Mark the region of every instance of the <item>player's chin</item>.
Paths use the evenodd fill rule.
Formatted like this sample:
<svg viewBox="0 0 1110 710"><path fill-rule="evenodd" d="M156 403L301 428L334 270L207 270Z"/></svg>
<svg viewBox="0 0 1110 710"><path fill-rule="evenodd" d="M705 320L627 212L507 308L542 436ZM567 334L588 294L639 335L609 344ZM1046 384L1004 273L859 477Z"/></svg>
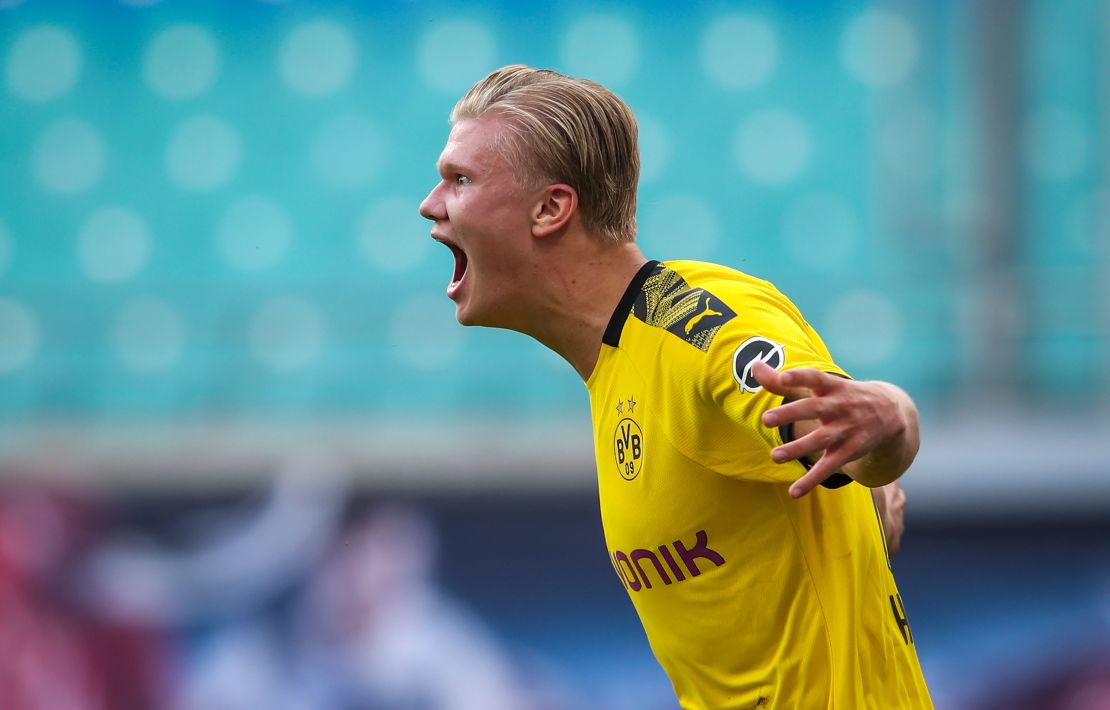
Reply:
<svg viewBox="0 0 1110 710"><path fill-rule="evenodd" d="M480 309L474 308L475 304L469 298L461 297L455 301L456 309L456 319L458 323L464 326L476 326L485 325L481 317Z"/></svg>
<svg viewBox="0 0 1110 710"><path fill-rule="evenodd" d="M487 315L472 309L456 306L456 319L458 323L464 326L497 327L501 327L496 319L491 318Z"/></svg>
<svg viewBox="0 0 1110 710"><path fill-rule="evenodd" d="M456 305L456 319L459 324L465 326L481 325L473 318L472 314L460 305Z"/></svg>
<svg viewBox="0 0 1110 710"><path fill-rule="evenodd" d="M466 297L458 299L456 303L456 319L462 326L474 326L500 328L505 327L503 320L497 308L491 308L489 303L483 303L476 299L472 298L472 294L466 294Z"/></svg>

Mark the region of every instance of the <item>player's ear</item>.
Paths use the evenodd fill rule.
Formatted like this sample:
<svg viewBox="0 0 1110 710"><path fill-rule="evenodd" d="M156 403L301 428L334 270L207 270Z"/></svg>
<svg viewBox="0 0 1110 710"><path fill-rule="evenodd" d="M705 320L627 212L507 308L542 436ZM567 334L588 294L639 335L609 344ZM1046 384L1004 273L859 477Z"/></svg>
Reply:
<svg viewBox="0 0 1110 710"><path fill-rule="evenodd" d="M545 187L533 211L532 235L536 237L544 237L557 233L565 227L577 209L578 199L576 190L571 186L564 184L552 184Z"/></svg>

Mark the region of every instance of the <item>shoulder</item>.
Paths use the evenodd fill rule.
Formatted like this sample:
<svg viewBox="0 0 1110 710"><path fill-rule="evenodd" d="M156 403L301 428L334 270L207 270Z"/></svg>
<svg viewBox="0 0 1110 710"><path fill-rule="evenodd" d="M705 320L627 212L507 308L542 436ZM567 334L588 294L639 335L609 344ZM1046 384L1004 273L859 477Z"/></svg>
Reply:
<svg viewBox="0 0 1110 710"><path fill-rule="evenodd" d="M667 261L661 265L672 270L694 291L701 294L701 312L708 310L725 314L714 319L693 322L693 332L712 327L704 336L705 354L701 370L705 378L704 384L715 393L714 399L735 388L741 393L757 391L760 387L750 372L751 364L760 359L777 369L808 366L840 373L820 337L791 300L769 281L725 266L695 261Z"/></svg>
<svg viewBox="0 0 1110 710"><path fill-rule="evenodd" d="M737 293L758 292L775 288L770 282L731 267L713 263L689 260L667 260L659 265L680 275L690 286L705 288L713 287L719 290Z"/></svg>
<svg viewBox="0 0 1110 710"><path fill-rule="evenodd" d="M645 324L659 328L668 332L703 352L707 352L723 328L730 327L748 310L751 303L778 293L769 283L725 266L695 261L667 261L658 263L646 279L633 305L633 315Z"/></svg>
<svg viewBox="0 0 1110 710"><path fill-rule="evenodd" d="M659 265L673 274L666 284L670 286L673 301L680 301L680 295L690 303L697 302L689 317L696 320L692 326L688 320L683 326L694 332L714 328L710 344L715 349L727 342L734 348L744 340L755 335L810 328L794 303L771 282L726 266L696 261L666 261ZM675 281L682 281L683 287L676 287Z"/></svg>
<svg viewBox="0 0 1110 710"><path fill-rule="evenodd" d="M753 275L725 266L710 263L693 261L666 261L660 265L676 273L691 288L707 292L721 300L739 314L756 310L772 310L796 313L797 309L791 301L771 282Z"/></svg>

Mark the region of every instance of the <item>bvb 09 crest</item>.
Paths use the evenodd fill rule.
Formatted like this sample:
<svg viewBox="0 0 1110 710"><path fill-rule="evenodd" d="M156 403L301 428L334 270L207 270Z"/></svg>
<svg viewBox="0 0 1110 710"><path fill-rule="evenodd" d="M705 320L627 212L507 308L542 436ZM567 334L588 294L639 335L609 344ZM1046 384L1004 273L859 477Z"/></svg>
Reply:
<svg viewBox="0 0 1110 710"><path fill-rule="evenodd" d="M643 434L639 426L633 419L625 417L618 422L614 436L614 452L616 464L620 475L626 480L633 480L642 470L644 457Z"/></svg>

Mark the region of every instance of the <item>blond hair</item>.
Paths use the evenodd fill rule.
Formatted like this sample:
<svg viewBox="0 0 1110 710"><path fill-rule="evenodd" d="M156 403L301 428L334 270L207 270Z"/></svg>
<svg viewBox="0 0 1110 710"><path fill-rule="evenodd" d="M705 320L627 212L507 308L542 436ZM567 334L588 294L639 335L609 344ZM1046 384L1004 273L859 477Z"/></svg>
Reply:
<svg viewBox="0 0 1110 710"><path fill-rule="evenodd" d="M476 119L492 112L507 119L507 130L492 146L512 165L522 183L537 186L548 180L568 184L578 192L579 208L587 228L613 243L632 241L636 235L636 197L639 169L636 120L630 108L616 94L594 82L566 76L553 71L513 64L494 71L474 85L456 104L450 116L451 124L466 119Z"/></svg>

